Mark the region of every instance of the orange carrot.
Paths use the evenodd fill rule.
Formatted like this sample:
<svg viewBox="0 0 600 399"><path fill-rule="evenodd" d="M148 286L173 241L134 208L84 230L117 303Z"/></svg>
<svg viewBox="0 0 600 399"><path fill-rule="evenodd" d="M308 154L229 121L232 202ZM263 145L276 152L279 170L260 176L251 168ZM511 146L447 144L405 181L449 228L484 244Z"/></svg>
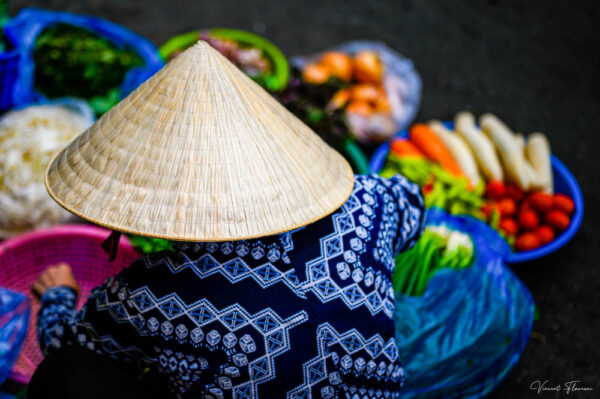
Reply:
<svg viewBox="0 0 600 399"><path fill-rule="evenodd" d="M396 155L415 158L425 158L424 154L411 142L407 140L403 139L397 139L392 142L391 147L391 152Z"/></svg>
<svg viewBox="0 0 600 399"><path fill-rule="evenodd" d="M431 129L425 124L414 124L410 131L410 139L415 145L428 158L433 161L437 162L445 169L455 175L464 175L462 171L451 155L441 141Z"/></svg>

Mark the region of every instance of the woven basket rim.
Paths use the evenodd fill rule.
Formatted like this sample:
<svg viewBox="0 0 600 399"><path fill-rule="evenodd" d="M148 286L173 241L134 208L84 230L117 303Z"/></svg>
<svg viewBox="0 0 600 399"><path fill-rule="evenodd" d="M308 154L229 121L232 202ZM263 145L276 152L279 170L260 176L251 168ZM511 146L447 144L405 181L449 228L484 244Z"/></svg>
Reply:
<svg viewBox="0 0 600 399"><path fill-rule="evenodd" d="M44 228L36 229L31 231L8 239L0 243L0 256L7 251L27 244L32 241L41 240L47 238L52 238L73 235L80 236L84 236L89 238L106 239L111 232L103 227L87 224L62 224ZM119 248L135 250L128 240L120 240Z"/></svg>

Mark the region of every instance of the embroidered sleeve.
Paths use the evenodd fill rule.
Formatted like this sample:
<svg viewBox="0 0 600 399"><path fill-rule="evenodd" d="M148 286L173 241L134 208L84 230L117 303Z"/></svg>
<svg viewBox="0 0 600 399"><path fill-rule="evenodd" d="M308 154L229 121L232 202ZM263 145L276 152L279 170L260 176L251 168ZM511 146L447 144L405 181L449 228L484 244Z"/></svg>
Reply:
<svg viewBox="0 0 600 399"><path fill-rule="evenodd" d="M127 285L123 280L122 274L108 279L105 283L93 290L89 297L87 302L80 311L76 311L76 297L74 291L65 287L55 287L48 290L41 299L41 306L38 318L38 335L40 347L44 355L63 346L72 345L79 345L95 351L104 353L115 359L122 360L139 360L143 362L148 360L144 353L137 345L145 334L143 319L131 302ZM120 337L118 342L115 337Z"/></svg>
<svg viewBox="0 0 600 399"><path fill-rule="evenodd" d="M40 310L38 316L38 337L41 350L45 355L53 348L58 348L62 346L65 336L64 331L67 326L69 321L73 318L75 311L76 293L70 288L61 286L48 289L42 297Z"/></svg>

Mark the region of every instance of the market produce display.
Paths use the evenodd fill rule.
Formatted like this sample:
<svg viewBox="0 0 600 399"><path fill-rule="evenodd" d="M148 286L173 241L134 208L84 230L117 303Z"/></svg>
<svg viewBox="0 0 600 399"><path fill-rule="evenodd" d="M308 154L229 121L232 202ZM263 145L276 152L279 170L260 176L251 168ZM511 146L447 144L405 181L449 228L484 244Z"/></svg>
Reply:
<svg viewBox="0 0 600 399"><path fill-rule="evenodd" d="M399 156L392 150L385 168L379 173L385 177L390 177L398 173L402 174L423 188L425 207L439 207L447 210L453 214L468 214L483 219L484 215L482 209L484 202L483 195L486 187L481 183L471 188L467 179L461 176L454 176L438 164L426 159L422 153L415 157L409 155ZM392 143L395 148L407 146L399 143L412 143L403 140Z"/></svg>
<svg viewBox="0 0 600 399"><path fill-rule="evenodd" d="M52 200L45 189L43 180L46 167L54 154L65 146L71 139L91 125L93 121L92 113L85 103L74 101L65 104L54 104L32 106L19 110L8 112L0 120L0 237L5 238L35 228L64 222L71 216Z"/></svg>
<svg viewBox="0 0 600 399"><path fill-rule="evenodd" d="M160 47L161 56L168 62L199 40L204 40L226 57L259 84L265 88L274 91L282 90L287 84L289 79L289 66L286 58L280 50L270 41L260 36L246 31L227 28L215 28L205 30L189 32L172 38Z"/></svg>
<svg viewBox="0 0 600 399"><path fill-rule="evenodd" d="M371 172L364 152L383 142L383 161L372 171L387 177L400 173L423 188L428 224L414 247L396 257L394 275L396 340L410 376L404 388L405 397L450 397L460 395L478 397L489 393L515 364L531 333L534 306L528 290L504 264L512 259L529 260L556 250L576 232L582 217L583 204L577 183L562 163L552 156L548 138L538 131L525 136L514 131L494 114L457 113L452 123L434 120L410 126L420 103L421 81L410 61L381 43L364 41L352 42L317 53L289 60L270 40L246 31L224 28L203 29L174 36L160 47L160 54L150 42L115 24L97 18L37 9L26 9L9 21L7 2L0 0L0 112L9 111L0 118L0 239L16 236L1 246L9 286L29 293L30 282L48 262L59 262L58 258L41 262L34 252L61 257L67 252L86 293L101 280L87 279L87 270L104 278L132 261L140 253L145 254L174 249L171 241L130 235L120 243L119 259L109 267L100 245L108 231L84 232L92 226L59 226L45 232L22 233L45 226L63 223L72 217L51 199L42 183L45 169L53 155L92 123L95 116L105 112L164 65L199 40L205 40L271 94L348 160L356 174ZM23 358L12 369L14 380L26 383L41 358L32 324ZM50 100L62 96L76 96L86 101ZM0 372L0 382L15 361L11 359ZM4 248L18 249L14 255Z"/></svg>
<svg viewBox="0 0 600 399"><path fill-rule="evenodd" d="M554 193L550 146L546 136L538 132L530 134L526 139L523 135L513 133L508 126L497 117L489 113L481 116L477 125L473 114L462 112L455 117L453 132L447 125L437 121L412 125L407 138L400 137L393 140L385 165L380 173L387 177L400 172L423 188L426 207L440 207L454 214L467 214L486 221L507 239L516 253L534 250L550 243L569 227L575 208L574 200L564 193Z"/></svg>
<svg viewBox="0 0 600 399"><path fill-rule="evenodd" d="M49 98L72 96L83 98L90 101L93 108L101 113L106 111L119 100L120 93L119 87L124 78L127 71L142 64L140 57L132 50L125 48L118 48L106 39L82 28L66 24L56 24L45 29L37 38L33 55L35 66L35 88Z"/></svg>

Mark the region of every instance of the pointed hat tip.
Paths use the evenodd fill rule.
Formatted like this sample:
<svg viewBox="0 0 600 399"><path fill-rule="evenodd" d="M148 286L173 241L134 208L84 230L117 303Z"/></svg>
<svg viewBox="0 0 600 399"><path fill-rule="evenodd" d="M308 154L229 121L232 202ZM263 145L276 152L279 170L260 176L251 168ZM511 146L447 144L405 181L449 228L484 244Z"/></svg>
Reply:
<svg viewBox="0 0 600 399"><path fill-rule="evenodd" d="M211 47L208 43L203 40L199 39L192 47L192 48L201 49L205 49L209 47Z"/></svg>
<svg viewBox="0 0 600 399"><path fill-rule="evenodd" d="M188 48L182 53L178 56L176 58L190 59L198 59L198 57L202 58L208 56L216 56L221 54L216 50L208 43L202 40L198 40L198 41Z"/></svg>
<svg viewBox="0 0 600 399"><path fill-rule="evenodd" d="M196 43L186 50L186 51L195 52L210 52L215 51L212 46L203 40L199 39Z"/></svg>

